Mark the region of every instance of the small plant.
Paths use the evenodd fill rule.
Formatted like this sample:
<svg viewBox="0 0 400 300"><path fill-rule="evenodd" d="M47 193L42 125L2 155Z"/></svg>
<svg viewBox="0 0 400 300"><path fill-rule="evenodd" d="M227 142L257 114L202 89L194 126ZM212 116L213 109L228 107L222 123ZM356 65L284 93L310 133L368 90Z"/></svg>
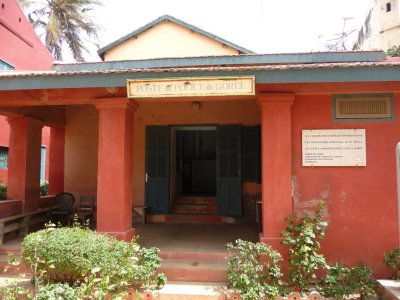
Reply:
<svg viewBox="0 0 400 300"><path fill-rule="evenodd" d="M67 284L57 283L53 284L51 284L43 286L42 286L38 289L34 299L37 300L58 300L63 299L74 300L78 300L82 299L78 294L78 290L72 287Z"/></svg>
<svg viewBox="0 0 400 300"><path fill-rule="evenodd" d="M350 269L343 267L341 264L337 263L335 265L330 267L328 272L325 278L322 282L320 287L322 294L326 297L342 298L351 295L355 289L351 286L350 277Z"/></svg>
<svg viewBox="0 0 400 300"><path fill-rule="evenodd" d="M378 287L378 283L373 277L373 273L371 268L365 265L360 265L351 269L350 274L350 278L351 284L354 288L360 295L360 299L364 299L370 295L376 295Z"/></svg>
<svg viewBox="0 0 400 300"><path fill-rule="evenodd" d="M44 196L48 195L48 181L45 180L41 180L40 183L40 196Z"/></svg>
<svg viewBox="0 0 400 300"><path fill-rule="evenodd" d="M337 263L331 267L326 277L322 282L321 287L322 294L326 297L342 298L355 293L360 293L360 299L365 299L369 295L376 295L378 285L376 281L373 277L371 268L365 265L356 266L350 269L344 267Z"/></svg>
<svg viewBox="0 0 400 300"><path fill-rule="evenodd" d="M0 183L0 200L7 200L7 184L3 183Z"/></svg>
<svg viewBox="0 0 400 300"><path fill-rule="evenodd" d="M396 273L393 276L394 279L400 279L400 248L397 248L393 250L384 254L384 261L387 266Z"/></svg>
<svg viewBox="0 0 400 300"><path fill-rule="evenodd" d="M228 276L233 288L241 290L242 299L260 299L264 297L273 298L279 295L279 290L281 274L279 263L282 259L280 254L269 246L263 243L254 243L238 239L234 244L230 243L226 245L230 253L230 259L228 263Z"/></svg>
<svg viewBox="0 0 400 300"><path fill-rule="evenodd" d="M324 231L328 223L322 221L322 216L321 216L324 206L320 205L317 210L314 217L306 216L297 221L293 216L289 215L287 219L288 221L285 231L282 234L283 239L282 244L289 246L288 260L289 264L289 271L288 276L290 280L290 284L297 290L302 292L307 290L309 283L317 278L316 271L319 270L328 268L328 266L323 255L318 252L320 248L320 244L318 239L324 239Z"/></svg>

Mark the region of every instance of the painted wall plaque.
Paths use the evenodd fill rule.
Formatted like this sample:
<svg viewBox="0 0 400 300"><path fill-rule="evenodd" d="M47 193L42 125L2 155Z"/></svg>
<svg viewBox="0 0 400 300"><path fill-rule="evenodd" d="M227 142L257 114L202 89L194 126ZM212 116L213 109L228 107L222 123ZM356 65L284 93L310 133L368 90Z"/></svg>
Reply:
<svg viewBox="0 0 400 300"><path fill-rule="evenodd" d="M305 166L315 167L322 166L366 166L366 136L365 129L330 129L326 130L302 130L302 165Z"/></svg>
<svg viewBox="0 0 400 300"><path fill-rule="evenodd" d="M226 96L255 95L255 76L238 76L234 77L213 77L191 78L175 78L127 80L128 96L130 98L157 98L170 97L207 96Z"/></svg>

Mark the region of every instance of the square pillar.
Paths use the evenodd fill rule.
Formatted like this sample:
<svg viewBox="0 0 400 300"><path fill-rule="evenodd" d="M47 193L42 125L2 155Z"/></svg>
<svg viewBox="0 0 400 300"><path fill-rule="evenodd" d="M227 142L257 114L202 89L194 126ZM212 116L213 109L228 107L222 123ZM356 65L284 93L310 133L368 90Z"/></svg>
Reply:
<svg viewBox="0 0 400 300"><path fill-rule="evenodd" d="M40 196L40 175L41 153L41 148L42 130L43 124L38 120L20 116L8 117L10 127L8 165L8 199L19 200L23 201L22 207L24 212L32 211L38 208L38 200Z"/></svg>
<svg viewBox="0 0 400 300"><path fill-rule="evenodd" d="M64 191L64 157L65 135L65 131L64 127L51 127L50 130L49 160L49 180L48 195L55 195L59 193Z"/></svg>
<svg viewBox="0 0 400 300"><path fill-rule="evenodd" d="M114 235L118 238L123 240L130 241L136 232L132 227L132 192L133 134L135 103L131 102L125 98L112 98L110 99L98 99L94 102L99 112L99 134L98 157L97 207L97 231Z"/></svg>
<svg viewBox="0 0 400 300"><path fill-rule="evenodd" d="M258 95L258 103L260 107L261 115L262 164L262 232L260 235L260 241L270 244L276 249L280 249L281 233L285 228L286 223L285 219L288 215L293 213L292 192L292 181L291 183L292 171L291 122L291 107L295 98L294 94L277 93L275 94L262 94Z"/></svg>

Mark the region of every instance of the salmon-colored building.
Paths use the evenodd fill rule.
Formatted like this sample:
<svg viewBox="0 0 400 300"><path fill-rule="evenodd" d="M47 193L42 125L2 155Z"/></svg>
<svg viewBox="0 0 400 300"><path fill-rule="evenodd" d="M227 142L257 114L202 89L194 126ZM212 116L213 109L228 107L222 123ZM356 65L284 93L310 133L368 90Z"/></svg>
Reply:
<svg viewBox="0 0 400 300"><path fill-rule="evenodd" d="M50 53L40 40L29 22L26 18L18 2L13 0L0 0L0 42L2 46L0 48L0 73L12 70L50 70L54 59ZM9 138L10 128L5 116L0 116L0 182L7 183L8 167L8 158ZM45 162L49 160L49 128L44 127L42 134L42 146L41 151L42 153L40 179L48 179L48 164Z"/></svg>
<svg viewBox="0 0 400 300"><path fill-rule="evenodd" d="M25 210L37 208L37 192L31 193L36 186L32 184L40 166L40 125L50 126L52 141L58 150L50 158L50 182L54 192L68 191L76 195L97 195L97 230L128 240L136 233L132 225L132 206L148 206L149 222L189 222L194 217L184 214L189 207L202 202L216 204L202 211L203 222L255 222L256 200L260 200L260 240L280 249L280 235L285 226L285 217L290 214L300 216L323 204L328 225L323 251L329 261L342 261L349 265L365 263L373 267L378 276L386 271L382 261L384 252L399 246L399 227L396 158L396 146L400 139L400 62L386 60L381 51L363 52L305 53L258 55L169 16L164 16L99 51L101 58L112 60L97 63L55 64L50 71L0 73L0 109L17 115L10 119L9 192L11 197L24 201ZM200 39L209 51L198 57L198 47L188 47ZM173 57L169 48L179 42L181 57ZM162 43L154 44L157 30L163 32ZM176 32L185 39L175 39Z"/></svg>

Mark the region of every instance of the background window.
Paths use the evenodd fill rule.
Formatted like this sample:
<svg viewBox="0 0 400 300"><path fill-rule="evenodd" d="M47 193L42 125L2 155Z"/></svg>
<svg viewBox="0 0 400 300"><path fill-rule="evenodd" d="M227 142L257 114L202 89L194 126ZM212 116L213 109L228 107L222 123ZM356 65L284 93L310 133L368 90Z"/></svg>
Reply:
<svg viewBox="0 0 400 300"><path fill-rule="evenodd" d="M47 147L43 146L41 148L41 159L40 176L40 180L45 180L45 176L46 162L46 148Z"/></svg>
<svg viewBox="0 0 400 300"><path fill-rule="evenodd" d="M0 147L0 170L5 170L7 169L8 157L8 148L6 147Z"/></svg>

